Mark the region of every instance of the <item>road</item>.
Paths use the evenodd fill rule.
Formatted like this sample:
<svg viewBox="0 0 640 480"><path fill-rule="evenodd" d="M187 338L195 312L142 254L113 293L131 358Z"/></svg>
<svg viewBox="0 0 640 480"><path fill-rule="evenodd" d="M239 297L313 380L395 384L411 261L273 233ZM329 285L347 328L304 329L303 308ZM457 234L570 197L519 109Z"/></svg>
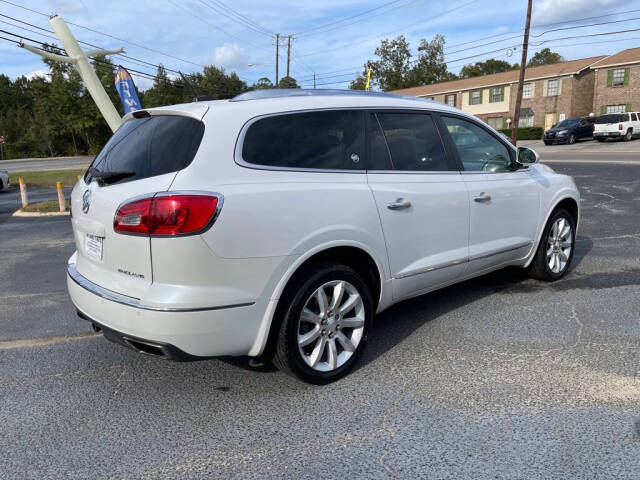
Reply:
<svg viewBox="0 0 640 480"><path fill-rule="evenodd" d="M10 173L20 171L33 171L50 170L71 169L84 168L88 167L92 160L92 157L82 156L77 157L63 157L41 158L32 158L0 161L0 170L6 170Z"/></svg>
<svg viewBox="0 0 640 480"><path fill-rule="evenodd" d="M88 324L75 316L65 288L65 262L74 250L69 218L19 218L0 215L0 385L0 475L9 478L337 478L528 478L637 479L640 466L640 380L638 363L640 347L640 165L554 163L553 169L572 174L581 188L583 216L577 241L573 270L561 281L551 284L528 279L517 270L504 270L400 304L381 314L360 366L348 378L326 387L308 386L270 368L250 368L245 359L174 363L136 354L92 334Z"/></svg>
<svg viewBox="0 0 640 480"><path fill-rule="evenodd" d="M19 189L16 184L11 187L12 188L0 190L0 215L11 213L20 208L21 206L21 201ZM34 203L51 200L57 200L57 191L55 187L28 187L28 197L29 203ZM69 198L71 193L72 187L65 187L63 189L66 198Z"/></svg>

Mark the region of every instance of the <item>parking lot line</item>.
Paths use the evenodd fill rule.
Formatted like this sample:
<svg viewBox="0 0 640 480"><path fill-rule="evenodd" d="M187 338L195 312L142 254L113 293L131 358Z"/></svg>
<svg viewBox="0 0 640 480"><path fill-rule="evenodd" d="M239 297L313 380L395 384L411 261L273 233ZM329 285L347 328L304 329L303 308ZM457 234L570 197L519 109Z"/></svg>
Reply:
<svg viewBox="0 0 640 480"><path fill-rule="evenodd" d="M6 341L0 342L0 350L5 350L21 348L30 348L39 347L74 341L97 337L102 335L99 333L89 332L87 333L70 336L61 336L40 338Z"/></svg>

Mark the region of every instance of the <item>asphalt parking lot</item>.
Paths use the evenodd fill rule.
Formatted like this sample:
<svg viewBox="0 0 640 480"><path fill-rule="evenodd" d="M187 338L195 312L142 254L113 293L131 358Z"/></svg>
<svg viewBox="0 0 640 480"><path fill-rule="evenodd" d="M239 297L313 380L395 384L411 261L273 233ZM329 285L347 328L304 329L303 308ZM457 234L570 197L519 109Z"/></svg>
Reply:
<svg viewBox="0 0 640 480"><path fill-rule="evenodd" d="M517 270L504 270L400 304L382 314L358 369L342 381L321 388L304 384L270 368L251 368L244 359L178 363L142 356L105 341L76 316L65 291L65 265L74 248L68 217L32 219L0 215L0 455L0 478L231 478L524 478L638 479L640 471L640 162L623 164L552 162L553 169L574 175L582 194L582 216L572 272L552 285L528 279Z"/></svg>

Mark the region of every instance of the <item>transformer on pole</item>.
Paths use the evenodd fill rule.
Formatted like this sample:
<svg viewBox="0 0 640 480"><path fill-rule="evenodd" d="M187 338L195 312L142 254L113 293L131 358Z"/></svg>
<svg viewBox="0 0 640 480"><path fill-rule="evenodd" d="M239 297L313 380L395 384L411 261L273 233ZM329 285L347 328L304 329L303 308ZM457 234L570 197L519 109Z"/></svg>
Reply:
<svg viewBox="0 0 640 480"><path fill-rule="evenodd" d="M26 44L20 44L23 48L42 57L53 61L70 63L76 68L95 103L111 129L114 133L121 124L121 118L90 63L88 58L98 55L118 54L123 52L122 48L111 50L91 50L84 53L62 17L55 15L49 21L53 31L59 39L67 55L57 55Z"/></svg>

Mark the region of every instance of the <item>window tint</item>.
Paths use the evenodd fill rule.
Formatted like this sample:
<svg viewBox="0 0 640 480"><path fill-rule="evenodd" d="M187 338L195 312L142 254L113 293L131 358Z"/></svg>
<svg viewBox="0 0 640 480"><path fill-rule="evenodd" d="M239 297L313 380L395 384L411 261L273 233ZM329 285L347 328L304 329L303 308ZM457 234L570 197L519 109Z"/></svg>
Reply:
<svg viewBox="0 0 640 480"><path fill-rule="evenodd" d="M391 161L393 170L416 171L448 171L449 169L442 142L431 115L418 113L379 113L378 118L391 155ZM372 142L378 143L378 139L372 138Z"/></svg>
<svg viewBox="0 0 640 480"><path fill-rule="evenodd" d="M444 122L456 147L465 171L479 171L496 172L513 170L510 154L506 146L483 128L470 121L452 117L442 116Z"/></svg>
<svg viewBox="0 0 640 480"><path fill-rule="evenodd" d="M258 120L251 124L245 135L242 152L242 157L246 162L262 166L321 169L364 169L364 165L360 160L363 156L364 133L362 126L362 113L358 111L317 111L266 117Z"/></svg>
<svg viewBox="0 0 640 480"><path fill-rule="evenodd" d="M368 132L369 152L367 156L366 170L392 170L393 168L387 144L375 113L371 113L367 115L368 127Z"/></svg>
<svg viewBox="0 0 640 480"><path fill-rule="evenodd" d="M127 177L104 181L107 183L122 183L181 170L191 163L199 147L204 131L204 124L192 118L180 116L154 116L129 120L118 129L95 159L85 177L88 182L92 176L100 173L111 172L127 173Z"/></svg>
<svg viewBox="0 0 640 480"><path fill-rule="evenodd" d="M600 124L617 123L623 121L622 116L623 118L623 115L617 114L607 114L600 116L595 122L596 124Z"/></svg>

